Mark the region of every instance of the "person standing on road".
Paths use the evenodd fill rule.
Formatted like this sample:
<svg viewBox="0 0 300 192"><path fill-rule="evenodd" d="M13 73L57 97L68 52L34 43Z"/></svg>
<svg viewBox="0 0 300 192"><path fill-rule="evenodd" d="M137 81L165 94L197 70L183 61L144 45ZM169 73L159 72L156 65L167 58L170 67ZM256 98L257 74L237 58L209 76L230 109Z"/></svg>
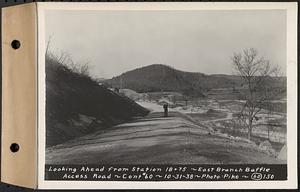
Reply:
<svg viewBox="0 0 300 192"><path fill-rule="evenodd" d="M168 104L166 102L163 106L164 110L164 117L168 117Z"/></svg>

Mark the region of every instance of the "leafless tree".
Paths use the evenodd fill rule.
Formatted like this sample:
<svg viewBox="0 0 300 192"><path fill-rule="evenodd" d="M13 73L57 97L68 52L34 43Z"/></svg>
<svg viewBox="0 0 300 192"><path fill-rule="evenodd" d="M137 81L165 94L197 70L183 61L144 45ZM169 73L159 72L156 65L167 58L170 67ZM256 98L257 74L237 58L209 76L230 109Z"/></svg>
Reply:
<svg viewBox="0 0 300 192"><path fill-rule="evenodd" d="M235 53L232 58L233 64L234 69L238 76L240 76L247 91L244 93L240 94L240 98L245 102L237 116L240 124L247 129L247 136L250 141L252 137L253 124L255 120L259 120L257 116L262 110L269 101L273 99L271 95L275 93L272 87L272 81L274 77L279 70L279 67L272 67L269 60L259 56L257 50L250 48L251 49L246 49L241 53Z"/></svg>
<svg viewBox="0 0 300 192"><path fill-rule="evenodd" d="M48 55L48 52L50 48L52 39L53 36L51 34L48 38L46 48L46 55Z"/></svg>
<svg viewBox="0 0 300 192"><path fill-rule="evenodd" d="M53 35L50 35L47 41L46 46L45 56L49 58L51 58L57 61L61 65L66 67L73 72L83 76L87 76L91 78L93 78L91 74L90 75L91 67L90 63L89 61L81 62L74 62L72 56L68 53L64 51L56 52L57 53L52 52L51 47L52 42L53 38Z"/></svg>

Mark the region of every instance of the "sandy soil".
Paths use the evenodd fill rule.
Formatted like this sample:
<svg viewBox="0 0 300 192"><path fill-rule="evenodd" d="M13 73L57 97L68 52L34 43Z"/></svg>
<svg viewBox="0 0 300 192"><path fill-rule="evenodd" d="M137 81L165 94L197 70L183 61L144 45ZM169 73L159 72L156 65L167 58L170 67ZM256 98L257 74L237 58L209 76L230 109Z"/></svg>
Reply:
<svg viewBox="0 0 300 192"><path fill-rule="evenodd" d="M149 104L153 108L152 112L147 117L135 119L131 122L119 125L109 129L101 131L46 149L46 163L49 164L218 164L222 163L227 164L239 164L243 163L256 164L254 163L267 164L286 163L259 150L257 146L245 142L239 141L216 135L203 126L195 124L182 114L178 112L171 112L169 117L163 117L162 112L156 112L161 106Z"/></svg>

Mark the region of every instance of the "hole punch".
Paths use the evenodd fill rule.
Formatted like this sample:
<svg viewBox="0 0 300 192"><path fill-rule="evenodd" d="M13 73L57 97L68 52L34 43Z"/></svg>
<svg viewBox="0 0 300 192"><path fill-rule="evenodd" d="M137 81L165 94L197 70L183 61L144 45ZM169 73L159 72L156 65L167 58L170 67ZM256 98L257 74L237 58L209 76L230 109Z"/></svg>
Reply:
<svg viewBox="0 0 300 192"><path fill-rule="evenodd" d="M12 143L10 147L10 149L13 153L18 152L20 148L18 144L16 143Z"/></svg>
<svg viewBox="0 0 300 192"><path fill-rule="evenodd" d="M16 40L13 40L11 43L11 47L14 49L19 49L21 45L20 41Z"/></svg>

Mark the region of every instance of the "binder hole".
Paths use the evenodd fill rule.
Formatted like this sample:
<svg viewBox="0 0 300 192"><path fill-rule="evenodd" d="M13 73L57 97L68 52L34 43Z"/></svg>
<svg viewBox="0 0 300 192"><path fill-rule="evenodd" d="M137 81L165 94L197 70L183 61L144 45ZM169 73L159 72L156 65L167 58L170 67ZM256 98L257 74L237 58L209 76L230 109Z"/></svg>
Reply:
<svg viewBox="0 0 300 192"><path fill-rule="evenodd" d="M19 151L19 147L20 148L18 144L16 143L12 143L10 147L10 150L15 153L15 152Z"/></svg>
<svg viewBox="0 0 300 192"><path fill-rule="evenodd" d="M11 43L12 48L15 49L19 49L21 45L20 41L17 40L13 40Z"/></svg>

